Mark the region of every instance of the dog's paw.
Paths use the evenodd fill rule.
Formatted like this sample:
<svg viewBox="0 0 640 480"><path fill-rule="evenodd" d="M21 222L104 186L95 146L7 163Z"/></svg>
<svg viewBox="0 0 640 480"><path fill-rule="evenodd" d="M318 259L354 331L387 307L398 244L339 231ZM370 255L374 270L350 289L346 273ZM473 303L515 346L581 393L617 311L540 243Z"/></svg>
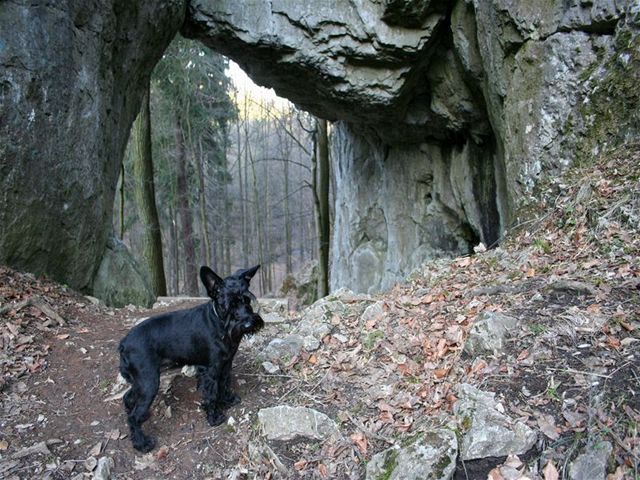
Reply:
<svg viewBox="0 0 640 480"><path fill-rule="evenodd" d="M212 412L207 415L207 420L210 426L214 427L220 425L226 421L226 417L223 413L219 412Z"/></svg>
<svg viewBox="0 0 640 480"><path fill-rule="evenodd" d="M140 438L136 438L133 442L133 447L137 450L143 453L149 452L155 448L155 441L151 437L143 436Z"/></svg>

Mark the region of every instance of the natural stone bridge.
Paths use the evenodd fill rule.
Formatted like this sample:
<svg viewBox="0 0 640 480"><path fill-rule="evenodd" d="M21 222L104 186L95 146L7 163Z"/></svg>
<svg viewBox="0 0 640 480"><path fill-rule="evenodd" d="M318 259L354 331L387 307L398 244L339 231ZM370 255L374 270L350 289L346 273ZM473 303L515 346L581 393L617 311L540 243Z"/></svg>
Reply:
<svg viewBox="0 0 640 480"><path fill-rule="evenodd" d="M622 28L637 29L640 8L636 1L434 0L318 0L310 3L281 0L160 0L141 2L118 0L55 2L17 0L0 5L0 261L32 272L44 272L77 288L90 289L109 237L115 188L129 130L139 108L142 90L157 60L178 30L233 58L257 81L319 116L336 121L333 137L333 167L337 182L332 259L332 289L343 285L361 291L384 289L430 257L468 252L475 243L493 244L513 219L514 209L543 176L553 175L572 162L586 122L580 107L602 64L614 54L614 34Z"/></svg>

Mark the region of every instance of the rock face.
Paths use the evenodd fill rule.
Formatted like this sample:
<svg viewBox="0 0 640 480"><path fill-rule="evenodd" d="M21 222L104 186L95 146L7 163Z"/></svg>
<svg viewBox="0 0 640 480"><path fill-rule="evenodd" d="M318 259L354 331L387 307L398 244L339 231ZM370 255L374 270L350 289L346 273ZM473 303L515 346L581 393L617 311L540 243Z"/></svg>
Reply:
<svg viewBox="0 0 640 480"><path fill-rule="evenodd" d="M184 20L185 0L155 0L147 2L132 2L125 0L94 0L78 2L18 1L0 5L0 262L36 273L44 273L75 288L88 289L102 258L110 232L115 188L130 126L137 114L143 89L153 67Z"/></svg>
<svg viewBox="0 0 640 480"><path fill-rule="evenodd" d="M467 253L479 242L492 246L514 219L515 208L525 203L541 179L552 178L573 162L577 147L592 120L582 108L603 73L598 68L615 55L616 33L638 27L637 2L604 0L561 2L457 0L450 2L324 0L320 2L255 1L250 8L233 1L196 0L190 3L184 32L237 60L258 83L275 88L277 92L322 117L340 121L334 127L332 143L336 182L331 289L346 286L361 293L386 289L428 258Z"/></svg>
<svg viewBox="0 0 640 480"><path fill-rule="evenodd" d="M552 178L574 161L587 133L607 114L608 124L625 124L625 132L607 132L618 136L638 134L640 121L611 122L611 115L636 116L640 108L588 110L606 72L602 65L627 65L621 81L638 78L637 49L632 47L640 22L637 0L321 0L301 3L282 0L97 0L66 3L61 7L47 2L5 2L0 9L0 261L89 289L110 233L112 200L128 130L138 108L143 86L151 69L182 22L182 31L238 61L258 83L275 88L277 92L318 115L335 121L331 149L336 180L331 289L345 286L361 292L380 290L405 276L428 257L466 253L479 241L492 246L514 219L515 208L528 200L541 180Z"/></svg>

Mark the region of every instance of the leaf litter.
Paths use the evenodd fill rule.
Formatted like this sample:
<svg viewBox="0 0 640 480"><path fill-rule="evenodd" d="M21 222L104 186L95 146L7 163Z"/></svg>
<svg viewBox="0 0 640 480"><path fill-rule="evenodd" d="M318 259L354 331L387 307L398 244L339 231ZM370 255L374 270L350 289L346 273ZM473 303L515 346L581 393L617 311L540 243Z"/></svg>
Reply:
<svg viewBox="0 0 640 480"><path fill-rule="evenodd" d="M156 401L147 427L161 443L156 451L140 456L130 448L124 413L117 394L117 342L136 319L156 313L132 308L111 310L56 284L0 267L0 341L1 392L0 475L7 478L89 478L101 455L114 458L116 478L282 478L364 478L364 465L375 453L451 421L459 383L467 382L494 393L509 413L540 432L537 448L525 459L514 456L481 465L469 478L536 478L548 480L567 476L569 465L587 446L603 440L614 444L609 479L638 476L640 401L640 222L640 186L637 173L640 147L630 145L592 165L577 169L566 185L549 187L536 220L520 226L496 249L477 248L477 255L431 261L385 294L344 299L345 310L331 318L331 329L315 352L303 352L287 361L275 375L261 372L256 356L270 339L287 332L288 324L271 326L242 346L234 372L243 403L228 412L237 422L211 430L204 419L193 379L178 375L169 379L167 389ZM285 403L319 409L336 420L343 435L319 443L300 440L254 448L263 442L254 424L258 409ZM483 312L501 312L520 319L518 330L511 333L504 351L472 358L462 351L475 317ZM378 303L374 315L362 316L365 308Z"/></svg>

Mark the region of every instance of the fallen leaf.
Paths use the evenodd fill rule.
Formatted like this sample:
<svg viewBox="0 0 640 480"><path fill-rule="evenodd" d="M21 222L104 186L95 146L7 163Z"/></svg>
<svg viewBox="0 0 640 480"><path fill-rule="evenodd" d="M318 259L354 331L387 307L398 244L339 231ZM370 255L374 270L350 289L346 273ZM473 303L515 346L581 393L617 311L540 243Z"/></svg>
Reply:
<svg viewBox="0 0 640 480"><path fill-rule="evenodd" d="M107 432L105 436L106 436L107 439L114 440L119 440L121 434L119 429L114 429L114 430Z"/></svg>
<svg viewBox="0 0 640 480"><path fill-rule="evenodd" d="M351 439L357 447L360 452L363 456L366 456L367 450L367 440L365 436L360 432L356 432L351 435L350 436Z"/></svg>
<svg viewBox="0 0 640 480"><path fill-rule="evenodd" d="M6 440L0 440L0 450L3 451L7 450L9 444L8 443Z"/></svg>
<svg viewBox="0 0 640 480"><path fill-rule="evenodd" d="M95 457L99 456L102 450L102 442L98 442L98 443L94 445L91 449L89 453L89 455Z"/></svg>
<svg viewBox="0 0 640 480"><path fill-rule="evenodd" d="M615 337L611 336L607 336L607 345L617 350L620 348L621 344L620 345L620 340Z"/></svg>
<svg viewBox="0 0 640 480"><path fill-rule="evenodd" d="M445 377L448 371L448 369L437 369L434 371L434 375L437 379L441 379Z"/></svg>
<svg viewBox="0 0 640 480"><path fill-rule="evenodd" d="M501 473L499 468L494 468L494 469L490 471L487 477L487 480L504 480L504 478L502 474Z"/></svg>
<svg viewBox="0 0 640 480"><path fill-rule="evenodd" d="M630 332L636 329L635 328L635 327L629 323L625 321L620 321L620 325L626 330Z"/></svg>
<svg viewBox="0 0 640 480"><path fill-rule="evenodd" d="M544 480L558 480L559 478L559 474L556 468L551 460L549 460L543 470L544 478Z"/></svg>
<svg viewBox="0 0 640 480"><path fill-rule="evenodd" d="M294 469L298 471L302 470L306 467L308 463L306 460L302 459L294 463Z"/></svg>
<svg viewBox="0 0 640 480"><path fill-rule="evenodd" d="M553 416L546 414L540 414L537 418L537 422L540 429L546 436L552 440L555 440L559 438L559 434L558 434Z"/></svg>
<svg viewBox="0 0 640 480"><path fill-rule="evenodd" d="M161 460L167 456L169 450L168 449L166 446L162 446L157 452L155 455L155 456L157 460Z"/></svg>
<svg viewBox="0 0 640 480"><path fill-rule="evenodd" d="M625 473L622 466L618 466L614 473L610 474L607 476L607 480L623 480L625 477Z"/></svg>
<svg viewBox="0 0 640 480"><path fill-rule="evenodd" d="M319 474L322 476L320 477L327 478L328 476L328 472L327 468L324 464L320 463L317 468L318 468Z"/></svg>

